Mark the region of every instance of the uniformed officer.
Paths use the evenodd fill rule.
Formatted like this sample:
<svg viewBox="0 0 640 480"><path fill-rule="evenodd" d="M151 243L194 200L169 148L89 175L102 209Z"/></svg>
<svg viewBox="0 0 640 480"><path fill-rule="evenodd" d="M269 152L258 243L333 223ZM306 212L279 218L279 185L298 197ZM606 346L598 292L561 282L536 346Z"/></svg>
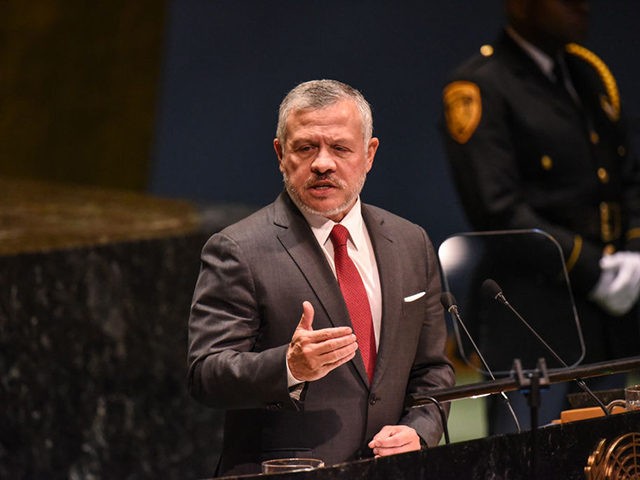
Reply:
<svg viewBox="0 0 640 480"><path fill-rule="evenodd" d="M638 354L640 348L637 315L634 309L640 290L640 170L630 150L629 132L621 113L621 101L615 79L600 58L577 43L584 40L588 28L589 6L587 0L505 0L508 24L494 45L481 47L481 53L460 66L444 89L443 136L456 187L469 220L476 230L528 229L539 228L554 236L563 251L586 346L584 362L589 363ZM557 418L565 396L563 391L559 396L545 395L540 415L540 424ZM513 423L499 412L490 419L490 432L511 431ZM625 380L619 376L601 380L600 386L622 386ZM490 354L505 347L489 341L482 346ZM524 333L513 342L536 343L529 334ZM536 291L516 292L523 301L536 295ZM530 260L536 262L536 251L530 251Z"/></svg>

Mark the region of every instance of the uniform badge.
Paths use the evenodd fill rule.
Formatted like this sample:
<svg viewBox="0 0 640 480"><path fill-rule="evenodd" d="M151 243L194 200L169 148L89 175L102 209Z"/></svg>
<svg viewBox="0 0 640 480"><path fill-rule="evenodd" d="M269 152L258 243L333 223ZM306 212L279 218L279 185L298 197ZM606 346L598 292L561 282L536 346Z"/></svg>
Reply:
<svg viewBox="0 0 640 480"><path fill-rule="evenodd" d="M482 110L480 92L479 87L474 83L467 81L455 81L446 86L443 91L444 110L446 125L450 135L457 143L464 144L469 140L475 131L480 121Z"/></svg>

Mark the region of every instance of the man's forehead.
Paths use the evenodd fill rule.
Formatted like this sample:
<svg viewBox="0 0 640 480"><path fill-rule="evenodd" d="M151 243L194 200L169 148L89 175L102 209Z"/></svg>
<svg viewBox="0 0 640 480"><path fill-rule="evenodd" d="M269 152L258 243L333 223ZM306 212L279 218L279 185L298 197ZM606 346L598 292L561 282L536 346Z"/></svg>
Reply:
<svg viewBox="0 0 640 480"><path fill-rule="evenodd" d="M360 135L342 132L331 133L329 132L323 132L311 129L304 129L292 132L288 139L289 142L293 144L309 141L317 141L322 140L330 143L343 142L352 142L359 139Z"/></svg>
<svg viewBox="0 0 640 480"><path fill-rule="evenodd" d="M335 108L328 107L317 109L307 108L298 110L291 112L286 122L287 128L290 132L300 129L326 128L347 129L353 127L360 128L362 122L360 117L355 110L341 106L333 105Z"/></svg>
<svg viewBox="0 0 640 480"><path fill-rule="evenodd" d="M319 107L311 106L296 108L291 111L289 117L322 117L326 115L342 115L346 117L350 117L357 112L357 107L353 101L348 99L344 99Z"/></svg>
<svg viewBox="0 0 640 480"><path fill-rule="evenodd" d="M322 122L308 121L310 122L297 122L287 125L287 135L291 140L295 140L307 138L323 138L336 140L339 139L351 139L360 136L361 128L359 123L350 121L340 122L333 121L324 123Z"/></svg>

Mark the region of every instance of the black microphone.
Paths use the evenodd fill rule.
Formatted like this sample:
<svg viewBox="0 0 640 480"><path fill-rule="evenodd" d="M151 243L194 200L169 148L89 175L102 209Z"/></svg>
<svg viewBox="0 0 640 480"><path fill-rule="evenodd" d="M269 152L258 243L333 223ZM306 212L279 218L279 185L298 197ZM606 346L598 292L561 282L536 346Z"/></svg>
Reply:
<svg viewBox="0 0 640 480"><path fill-rule="evenodd" d="M442 292L440 300L444 308L453 315L459 324L463 329L472 346L482 363L485 369L492 380L496 380L496 379L484 357L472 337L465 324L462 320L456 300L454 296L451 292ZM516 415L510 403L508 398L504 392L500 392L503 399L510 412L516 426L518 433L522 431Z"/></svg>
<svg viewBox="0 0 640 480"><path fill-rule="evenodd" d="M520 314L507 300L500 286L492 279L485 279L481 286L481 292L485 295L494 299L509 309L534 336L544 347L563 367L568 368L569 366L523 317ZM610 414L603 402L598 398L582 379L579 378L575 379L578 386L594 400L607 416Z"/></svg>

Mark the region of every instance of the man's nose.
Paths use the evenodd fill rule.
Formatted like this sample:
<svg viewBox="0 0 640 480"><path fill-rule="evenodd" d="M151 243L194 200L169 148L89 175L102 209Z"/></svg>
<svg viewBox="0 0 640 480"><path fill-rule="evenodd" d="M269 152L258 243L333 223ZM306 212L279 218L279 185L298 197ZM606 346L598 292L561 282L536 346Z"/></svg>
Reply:
<svg viewBox="0 0 640 480"><path fill-rule="evenodd" d="M320 148L317 154L313 160L311 166L312 171L319 173L325 173L330 171L334 171L336 166L335 160L331 152L328 148Z"/></svg>

